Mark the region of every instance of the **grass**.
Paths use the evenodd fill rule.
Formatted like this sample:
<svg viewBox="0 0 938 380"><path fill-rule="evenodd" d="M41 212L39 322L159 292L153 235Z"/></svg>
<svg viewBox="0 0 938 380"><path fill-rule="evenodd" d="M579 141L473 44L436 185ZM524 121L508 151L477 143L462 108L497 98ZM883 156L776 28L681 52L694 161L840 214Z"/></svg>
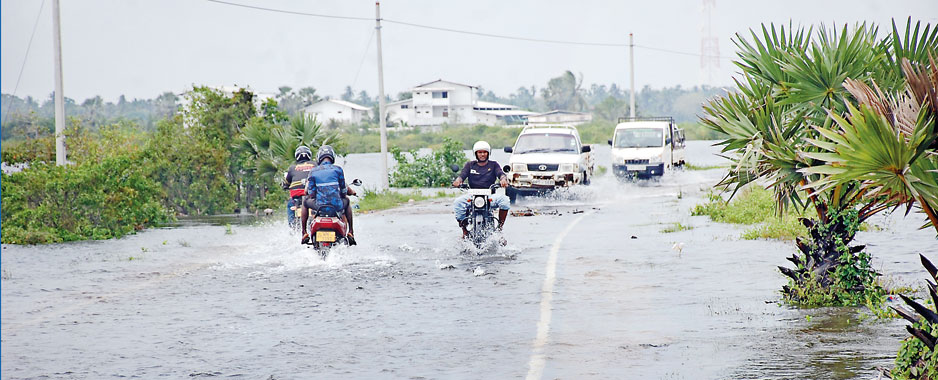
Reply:
<svg viewBox="0 0 938 380"><path fill-rule="evenodd" d="M667 227L659 231L662 233L670 233L682 231L690 230L694 228L693 226L687 225L677 222L673 223L672 223Z"/></svg>
<svg viewBox="0 0 938 380"><path fill-rule="evenodd" d="M754 188L736 195L731 202L726 202L719 195L710 193L708 203L698 204L691 213L696 216L703 215L710 216L711 220L722 223L750 225L755 225L744 232L741 237L747 240L766 239L793 240L797 237L807 237L807 229L796 220L804 215L801 211L790 208L780 217L775 214L775 203L772 193L762 188Z"/></svg>
<svg viewBox="0 0 938 380"><path fill-rule="evenodd" d="M390 190L377 191L366 189L358 204L360 211L365 212L383 210L393 208L405 203L409 203L409 200L420 201L429 199L446 198L452 197L452 195L442 190L432 195L424 195L418 191L407 193L403 193Z"/></svg>
<svg viewBox="0 0 938 380"><path fill-rule="evenodd" d="M701 171L715 169L722 168L725 166L717 165L697 165L687 162L689 163L685 163L684 168L686 170L697 171Z"/></svg>

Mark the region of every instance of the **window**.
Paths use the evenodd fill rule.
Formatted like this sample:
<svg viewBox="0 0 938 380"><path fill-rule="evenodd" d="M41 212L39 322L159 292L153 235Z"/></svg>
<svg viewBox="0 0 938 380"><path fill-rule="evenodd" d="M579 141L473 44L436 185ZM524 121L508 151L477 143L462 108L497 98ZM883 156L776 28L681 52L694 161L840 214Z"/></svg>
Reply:
<svg viewBox="0 0 938 380"><path fill-rule="evenodd" d="M442 98L448 98L448 92L444 91L443 93L442 91Z"/></svg>
<svg viewBox="0 0 938 380"><path fill-rule="evenodd" d="M401 107L401 109L408 109L409 107L410 106L406 104L402 104Z"/></svg>
<svg viewBox="0 0 938 380"><path fill-rule="evenodd" d="M448 110L446 109L444 109L442 113L443 118L444 117L448 117Z"/></svg>

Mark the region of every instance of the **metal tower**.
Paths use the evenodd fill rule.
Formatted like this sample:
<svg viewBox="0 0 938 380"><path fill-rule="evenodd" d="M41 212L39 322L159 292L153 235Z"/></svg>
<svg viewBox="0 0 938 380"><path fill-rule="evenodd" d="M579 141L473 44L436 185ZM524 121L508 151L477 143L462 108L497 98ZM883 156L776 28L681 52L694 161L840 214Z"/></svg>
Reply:
<svg viewBox="0 0 938 380"><path fill-rule="evenodd" d="M714 34L712 27L712 16L715 6L715 0L702 0L701 17L700 74L700 83L708 85L714 85L714 78L720 66L719 40Z"/></svg>

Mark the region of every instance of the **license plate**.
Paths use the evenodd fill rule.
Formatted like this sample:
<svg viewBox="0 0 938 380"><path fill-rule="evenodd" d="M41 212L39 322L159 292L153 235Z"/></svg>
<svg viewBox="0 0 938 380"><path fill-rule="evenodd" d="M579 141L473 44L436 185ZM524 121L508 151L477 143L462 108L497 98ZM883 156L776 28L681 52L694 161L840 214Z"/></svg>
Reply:
<svg viewBox="0 0 938 380"><path fill-rule="evenodd" d="M553 186L555 183L555 181L551 180L544 180L534 179L532 183L535 185L544 185Z"/></svg>
<svg viewBox="0 0 938 380"><path fill-rule="evenodd" d="M334 231L317 231L316 234L316 241L319 242L335 242L336 239Z"/></svg>
<svg viewBox="0 0 938 380"><path fill-rule="evenodd" d="M627 165L627 170L632 171L644 171L646 170L646 166L644 165Z"/></svg>

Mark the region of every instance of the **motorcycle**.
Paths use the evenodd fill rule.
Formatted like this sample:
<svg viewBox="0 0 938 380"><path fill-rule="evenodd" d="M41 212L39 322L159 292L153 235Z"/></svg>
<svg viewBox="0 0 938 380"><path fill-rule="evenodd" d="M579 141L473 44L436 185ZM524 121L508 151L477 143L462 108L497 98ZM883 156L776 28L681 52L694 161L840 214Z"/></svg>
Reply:
<svg viewBox="0 0 938 380"><path fill-rule="evenodd" d="M497 183L492 185L486 189L471 189L465 183L460 187L467 191L470 196L467 202L471 203L471 207L467 211L467 216L464 221L467 225L466 227L469 232L467 236L477 249L483 249L489 242L491 237L496 230L497 220L493 212L492 199L491 195L500 187Z"/></svg>
<svg viewBox="0 0 938 380"><path fill-rule="evenodd" d="M337 245L349 245L348 232L348 228L347 223L342 220L340 213L343 211L324 207L317 211L315 215L310 216L308 229L310 238L308 244L317 250L321 257L325 258L331 248ZM358 179L354 179L351 184L355 186L359 186L363 183Z"/></svg>

